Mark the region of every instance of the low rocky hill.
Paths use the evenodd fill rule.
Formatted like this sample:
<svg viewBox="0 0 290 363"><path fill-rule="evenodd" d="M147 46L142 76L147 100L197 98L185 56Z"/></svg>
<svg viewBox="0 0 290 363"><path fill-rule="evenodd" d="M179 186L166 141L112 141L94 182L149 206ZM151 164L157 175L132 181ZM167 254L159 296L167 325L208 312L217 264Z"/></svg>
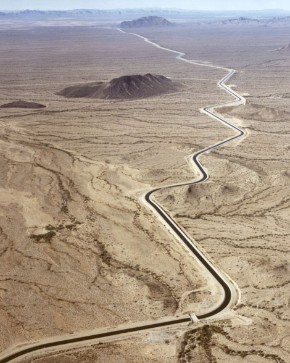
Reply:
<svg viewBox="0 0 290 363"><path fill-rule="evenodd" d="M33 102L31 102L19 100L20 101L15 101L5 104L1 105L0 108L19 108L36 109L43 108L47 107L45 105Z"/></svg>
<svg viewBox="0 0 290 363"><path fill-rule="evenodd" d="M170 93L178 91L182 88L182 85L173 81L166 77L161 75L154 75L149 73L144 75L129 75L115 78L108 82L99 82L77 85L68 87L59 92L58 95L61 95L67 98L89 98L112 99L135 99L155 96L166 93Z"/></svg>
<svg viewBox="0 0 290 363"><path fill-rule="evenodd" d="M151 27L157 27L172 26L173 24L166 19L162 17L154 16L150 16L146 17L142 17L138 19L129 21L125 21L120 24L120 27L124 29L129 28Z"/></svg>

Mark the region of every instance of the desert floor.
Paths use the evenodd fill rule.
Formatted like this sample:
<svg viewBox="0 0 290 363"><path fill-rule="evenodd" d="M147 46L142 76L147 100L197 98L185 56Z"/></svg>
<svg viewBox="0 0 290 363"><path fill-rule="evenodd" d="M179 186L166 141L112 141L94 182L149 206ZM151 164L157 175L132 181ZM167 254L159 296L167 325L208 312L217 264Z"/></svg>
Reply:
<svg viewBox="0 0 290 363"><path fill-rule="evenodd" d="M46 104L42 110L0 109L0 260L0 350L4 351L23 343L45 338L127 323L152 320L166 316L177 316L193 311L200 314L220 302L220 290L213 280L142 203L144 193L154 187L194 179L197 175L184 158L197 150L231 136L232 131L198 112L201 107L229 102L233 99L215 85L226 71L179 62L172 54L153 47L136 37L105 26L61 26L35 27L30 24L24 29L1 29L0 61L1 77L0 104L20 99ZM230 315L215 321L178 330L164 329L86 347L76 347L63 353L53 352L42 358L28 358L26 362L221 362L286 363L290 358L289 264L290 208L290 125L289 82L290 50L278 50L288 44L290 26L267 26L198 25L194 24L165 29L142 30L142 34L164 46L185 52L188 59L230 67L239 71L230 82L247 100L246 106L222 108L218 110L246 131L248 137L218 149L201 159L210 174L210 179L201 185L161 191L156 198L225 273L235 281L241 290L241 299ZM127 74L144 74L149 72L164 75L185 84L183 92L132 101L120 101L88 99L65 99L55 93L68 85L95 81L105 81Z"/></svg>

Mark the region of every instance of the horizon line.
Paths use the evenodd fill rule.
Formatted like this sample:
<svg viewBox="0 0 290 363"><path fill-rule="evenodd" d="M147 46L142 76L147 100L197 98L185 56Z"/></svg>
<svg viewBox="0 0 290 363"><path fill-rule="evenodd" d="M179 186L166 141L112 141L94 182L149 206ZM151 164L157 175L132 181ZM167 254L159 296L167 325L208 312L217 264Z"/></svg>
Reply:
<svg viewBox="0 0 290 363"><path fill-rule="evenodd" d="M164 7L117 7L115 8L78 8L56 9L44 9L36 8L14 9L0 9L0 11L14 12L21 11L59 11L64 12L68 11L85 10L96 11L100 10L104 11L131 10L163 10L180 11L184 11L207 12L253 12L258 11L256 12L263 11L282 11L289 12L289 10L282 8L276 8L254 9L224 9L216 10L204 9L174 8L168 7L170 8Z"/></svg>

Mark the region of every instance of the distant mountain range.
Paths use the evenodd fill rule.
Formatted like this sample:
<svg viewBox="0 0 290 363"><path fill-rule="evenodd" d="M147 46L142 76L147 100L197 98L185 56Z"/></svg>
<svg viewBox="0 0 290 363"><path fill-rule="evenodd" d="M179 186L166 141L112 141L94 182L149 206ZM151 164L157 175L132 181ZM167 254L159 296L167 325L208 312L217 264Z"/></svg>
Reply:
<svg viewBox="0 0 290 363"><path fill-rule="evenodd" d="M153 26L168 26L172 23L165 19L168 18L176 24L190 22L197 22L201 24L206 23L210 23L240 25L252 25L256 24L261 26L276 25L282 26L286 23L290 23L290 12L281 10L245 11L198 11L190 10L149 8L145 9L114 9L110 10L94 9L56 10L51 11L41 10L30 10L30 9L18 11L0 11L0 19L7 19L12 20L17 19L33 21L34 20L54 20L71 19L97 21L101 20L115 24L121 23L123 28L127 28Z"/></svg>
<svg viewBox="0 0 290 363"><path fill-rule="evenodd" d="M66 10L63 11L59 10L48 10L50 11L42 10L34 10L26 9L28 10L14 11L1 11L0 14L1 16L10 15L25 15L30 16L44 15L61 16L69 14L72 15L100 14L104 14L109 12L108 11L102 10L98 10L92 9L94 10L86 9Z"/></svg>
<svg viewBox="0 0 290 363"><path fill-rule="evenodd" d="M191 17L195 16L210 17L220 16L231 17L260 17L283 16L289 15L290 13L280 9L275 9L251 11L202 11L178 9L144 8L127 9L121 8L123 9L113 9L109 10L97 9L85 9L63 10L37 10L31 9L15 11L0 11L0 15L3 16L9 15L10 16L16 16L20 15L27 16L44 16L42 15L51 16L78 15L119 14L133 14L160 15L170 14L175 15L181 15L184 17Z"/></svg>
<svg viewBox="0 0 290 363"><path fill-rule="evenodd" d="M284 17L280 17L260 18L251 18L245 17L233 18L222 20L223 25L224 24L239 24L243 25L244 24L258 24L265 25L278 24L288 22L286 23L290 22L290 16L286 16Z"/></svg>

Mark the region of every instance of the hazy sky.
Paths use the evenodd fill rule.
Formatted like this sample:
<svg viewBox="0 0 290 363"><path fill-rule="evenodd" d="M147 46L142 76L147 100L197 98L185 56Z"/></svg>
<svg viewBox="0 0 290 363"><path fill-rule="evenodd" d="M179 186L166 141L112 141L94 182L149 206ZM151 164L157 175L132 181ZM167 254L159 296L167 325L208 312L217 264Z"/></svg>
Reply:
<svg viewBox="0 0 290 363"><path fill-rule="evenodd" d="M244 0L240 1L228 0L0 0L0 10L33 9L59 9L63 10L67 9L94 8L102 9L147 7L167 7L202 10L247 10L270 9L281 9L290 10L290 0Z"/></svg>

